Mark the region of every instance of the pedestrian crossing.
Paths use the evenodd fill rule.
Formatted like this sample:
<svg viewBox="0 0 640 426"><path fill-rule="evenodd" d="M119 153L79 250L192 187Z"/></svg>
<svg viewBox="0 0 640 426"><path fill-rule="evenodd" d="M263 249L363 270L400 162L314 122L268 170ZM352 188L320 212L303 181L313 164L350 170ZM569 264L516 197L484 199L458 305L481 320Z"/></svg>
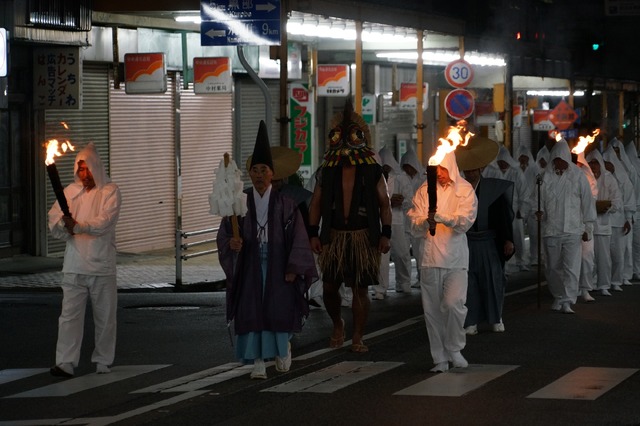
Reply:
<svg viewBox="0 0 640 426"><path fill-rule="evenodd" d="M4 421L0 413L0 425L75 424L107 425L151 411L189 400L207 393L217 395L222 393L211 393L210 387L238 378L248 378L252 367L233 362L211 368L129 392L131 394L147 394L168 395L153 403L110 417L75 419L62 418L12 421ZM260 390L260 392L299 394L306 393L331 394L373 378L387 374L404 366L405 362L389 361L341 361ZM430 377L398 390L388 389L389 395L396 397L461 397L468 395L508 374L516 374L521 367L517 365L470 364L468 368L453 368L444 373L427 373ZM526 398L593 401L615 388L640 370L632 368L613 368L580 366L563 376L556 378L545 386L530 394ZM5 396L0 399L43 401L40 398L69 397L79 392L86 391L121 381L130 380L140 375L171 367L167 364L153 365L134 365L114 366L110 374L99 374L93 373L65 380L58 380L52 384ZM0 393L4 385L49 372L47 368L0 369ZM271 378L286 378L286 375L275 375ZM247 381L253 385L261 382ZM272 362L266 365L272 367Z"/></svg>

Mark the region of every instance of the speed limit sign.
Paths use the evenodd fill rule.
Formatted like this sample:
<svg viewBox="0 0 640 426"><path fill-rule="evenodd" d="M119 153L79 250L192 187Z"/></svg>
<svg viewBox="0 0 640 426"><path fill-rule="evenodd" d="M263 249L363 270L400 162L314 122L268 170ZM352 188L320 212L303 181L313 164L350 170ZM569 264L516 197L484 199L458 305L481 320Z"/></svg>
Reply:
<svg viewBox="0 0 640 426"><path fill-rule="evenodd" d="M469 85L473 78L474 74L472 66L468 62L463 59L459 59L453 61L448 64L445 70L445 78L450 85L457 88L463 88Z"/></svg>

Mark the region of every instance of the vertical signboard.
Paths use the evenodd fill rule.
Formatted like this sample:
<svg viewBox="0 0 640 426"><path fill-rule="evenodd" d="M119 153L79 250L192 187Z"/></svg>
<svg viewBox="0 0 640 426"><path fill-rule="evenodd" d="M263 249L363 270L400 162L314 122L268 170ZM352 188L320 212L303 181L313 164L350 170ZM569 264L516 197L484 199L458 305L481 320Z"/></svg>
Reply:
<svg viewBox="0 0 640 426"><path fill-rule="evenodd" d="M361 114L365 122L369 125L375 124L376 112L376 96L372 94L365 94L362 98L362 107Z"/></svg>
<svg viewBox="0 0 640 426"><path fill-rule="evenodd" d="M312 160L314 109L313 97L308 89L308 85L303 83L290 83L289 116L291 117L290 130L290 147L298 152L301 157L301 164L299 170L303 178L306 180L310 179L313 173Z"/></svg>
<svg viewBox="0 0 640 426"><path fill-rule="evenodd" d="M167 92L167 80L166 63L164 53L129 53L125 55L125 90L126 94L161 93Z"/></svg>
<svg viewBox="0 0 640 426"><path fill-rule="evenodd" d="M193 59L194 81L194 93L199 94L231 93L232 89L232 78L230 66L230 59L227 57L202 57Z"/></svg>
<svg viewBox="0 0 640 426"><path fill-rule="evenodd" d="M318 65L316 75L316 84L318 96L331 97L343 97L349 95L350 91L349 74L349 65L337 64L339 65Z"/></svg>
<svg viewBox="0 0 640 426"><path fill-rule="evenodd" d="M0 77L4 77L7 76L7 45L6 28L0 28Z"/></svg>
<svg viewBox="0 0 640 426"><path fill-rule="evenodd" d="M54 109L81 109L81 65L79 48L38 48L34 50L34 102L35 108Z"/></svg>

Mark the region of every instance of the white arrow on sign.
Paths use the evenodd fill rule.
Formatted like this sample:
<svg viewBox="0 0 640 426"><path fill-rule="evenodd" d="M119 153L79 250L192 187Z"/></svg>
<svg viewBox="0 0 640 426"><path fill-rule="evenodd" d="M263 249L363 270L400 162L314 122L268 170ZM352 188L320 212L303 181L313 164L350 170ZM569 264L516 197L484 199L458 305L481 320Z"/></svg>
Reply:
<svg viewBox="0 0 640 426"><path fill-rule="evenodd" d="M226 37L226 30L216 30L212 29L204 33L208 36L212 38L221 37Z"/></svg>
<svg viewBox="0 0 640 426"><path fill-rule="evenodd" d="M256 10L259 11L265 11L269 12L273 11L276 7L276 6L272 4L269 2L270 3L262 4L257 4L256 6Z"/></svg>

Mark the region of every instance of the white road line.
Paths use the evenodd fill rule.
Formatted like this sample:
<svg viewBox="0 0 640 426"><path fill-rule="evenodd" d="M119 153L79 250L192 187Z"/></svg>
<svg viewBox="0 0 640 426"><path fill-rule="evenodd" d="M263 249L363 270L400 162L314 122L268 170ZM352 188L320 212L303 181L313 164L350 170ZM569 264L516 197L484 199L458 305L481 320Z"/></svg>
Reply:
<svg viewBox="0 0 640 426"><path fill-rule="evenodd" d="M123 380L156 370L170 366L170 364L165 365L141 365L119 366L112 367L111 373L105 374L100 374L94 373L87 375L61 381L56 383L17 394L7 396L3 398L24 398L47 397L56 397L67 396L79 392Z"/></svg>
<svg viewBox="0 0 640 426"><path fill-rule="evenodd" d="M458 397L476 389L493 380L519 367L518 366L506 365L481 365L473 364L466 368L454 368L444 373L440 373L428 379L394 393L394 395L435 396L443 396Z"/></svg>
<svg viewBox="0 0 640 426"><path fill-rule="evenodd" d="M321 370L313 372L276 386L261 391L264 392L300 392L331 393L348 386L395 368L403 364L400 362L376 362L354 361L346 361L331 366Z"/></svg>
<svg viewBox="0 0 640 426"><path fill-rule="evenodd" d="M0 370L0 384L2 384L21 379L29 377L49 371L49 368L26 368L24 369L10 369Z"/></svg>
<svg viewBox="0 0 640 426"><path fill-rule="evenodd" d="M253 367L252 365L245 365L235 362L222 365L158 384L131 392L132 393L176 392L187 392L197 390L210 385L232 379L249 373Z"/></svg>
<svg viewBox="0 0 640 426"><path fill-rule="evenodd" d="M580 367L528 396L527 398L554 399L594 400L610 390L637 372L640 369L622 368L608 368L586 367Z"/></svg>

